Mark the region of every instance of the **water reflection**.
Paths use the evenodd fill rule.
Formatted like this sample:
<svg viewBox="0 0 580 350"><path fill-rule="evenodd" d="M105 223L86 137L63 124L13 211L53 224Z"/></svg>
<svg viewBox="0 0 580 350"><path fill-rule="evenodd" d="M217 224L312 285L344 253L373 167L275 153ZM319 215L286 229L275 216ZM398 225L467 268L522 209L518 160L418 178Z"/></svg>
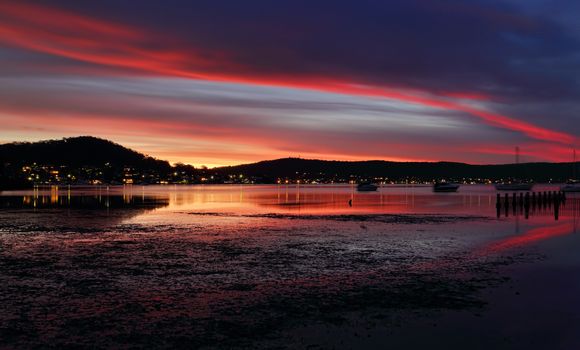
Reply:
<svg viewBox="0 0 580 350"><path fill-rule="evenodd" d="M127 220L147 213L157 209L169 206L169 195L159 195L151 196L141 195L137 196L129 193L103 190L97 188L83 189L63 189L55 186L47 189L17 192L3 192L0 196L0 219L3 223L0 227L0 231L45 232L90 232L102 230L119 224Z"/></svg>
<svg viewBox="0 0 580 350"><path fill-rule="evenodd" d="M55 187L36 189L29 191L0 192L0 208L22 208L113 209L158 209L170 211L219 212L246 214L275 213L302 215L340 214L452 214L486 216L504 218L552 217L557 220L578 214L578 197L570 196L562 201L551 197L556 186L540 188L540 194L511 194L499 195L492 186L477 185L461 187L460 193L431 193L431 187L387 186L374 193L360 193L351 185L296 186L284 185L214 185L210 186L139 186L64 188Z"/></svg>
<svg viewBox="0 0 580 350"><path fill-rule="evenodd" d="M574 226L574 223L567 221L569 222L548 225L531 229L530 229L519 235L494 242L477 251L483 255L496 254L506 250L529 245L541 241L565 235L576 232L577 227Z"/></svg>
<svg viewBox="0 0 580 350"><path fill-rule="evenodd" d="M57 186L43 190L35 189L31 191L24 191L12 192L6 191L0 194L0 209L21 209L25 208L40 209L58 208L75 209L107 210L112 209L154 209L168 206L170 199L168 194L151 196L143 194L137 195L131 192L119 191L97 188L82 189L84 188L62 190Z"/></svg>

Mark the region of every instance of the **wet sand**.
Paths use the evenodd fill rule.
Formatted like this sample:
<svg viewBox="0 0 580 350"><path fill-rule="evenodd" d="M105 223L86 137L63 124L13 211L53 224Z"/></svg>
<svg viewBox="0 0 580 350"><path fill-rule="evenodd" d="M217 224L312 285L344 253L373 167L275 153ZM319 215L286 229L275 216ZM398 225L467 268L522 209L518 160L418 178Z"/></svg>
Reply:
<svg viewBox="0 0 580 350"><path fill-rule="evenodd" d="M198 202L172 193L147 201L148 195L110 199L105 207L85 198L79 203L63 205L53 202L37 208L23 197L0 210L0 342L3 346L24 348L51 347L264 348L383 348L387 346L417 348L435 344L452 348L569 348L579 342L572 330L580 328L578 303L575 299L579 288L576 219L564 210L558 222L547 212L540 212L526 220L520 217L494 218L495 208L485 192L452 197L437 197L421 192L411 201L396 193L385 203L378 197L356 198L367 205L352 213L341 206L343 193L331 194L341 201L326 201L330 210L322 211L325 196L310 193L312 211L302 193L300 208L274 210L279 193L259 189L244 196L248 201L232 205L228 191L217 201ZM436 198L442 198L445 205L434 211ZM408 207L414 203L426 203L421 207ZM394 204L402 207L393 213Z"/></svg>
<svg viewBox="0 0 580 350"><path fill-rule="evenodd" d="M476 298L481 304L463 305L457 309L439 302L435 306L417 305L410 309L395 307L386 316L376 317L377 310L371 306L364 311L344 313L341 322L333 324L326 322L313 322L298 326L260 344L264 348L354 349L359 348L372 349L397 348L414 349L433 348L458 349L580 349L580 305L578 297L580 293L580 256L569 247L580 247L580 236L568 236L530 248L519 256L482 274L478 271L477 276L488 276L489 280L476 286Z"/></svg>

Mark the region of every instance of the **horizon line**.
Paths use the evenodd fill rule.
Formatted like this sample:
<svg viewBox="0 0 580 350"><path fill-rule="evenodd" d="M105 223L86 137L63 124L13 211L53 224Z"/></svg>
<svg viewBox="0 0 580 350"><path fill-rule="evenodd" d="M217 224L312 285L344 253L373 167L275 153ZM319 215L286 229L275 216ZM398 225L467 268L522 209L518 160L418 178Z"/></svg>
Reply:
<svg viewBox="0 0 580 350"><path fill-rule="evenodd" d="M180 164L191 166L195 168L206 168L209 170L214 169L235 167L282 160L290 159L310 161L329 162L357 163L372 162L398 163L401 164L407 163L426 164L435 164L442 163L459 164L473 166L499 166L523 164L572 164L579 163L580 161L560 162L541 161L514 163L486 163L482 164L451 161L444 160L426 161L397 161L382 159L349 160L333 159L330 160L317 158L305 158L293 156L269 159L265 159L253 162L230 165L223 165L211 167L202 164L196 165L190 163L178 162L171 162L165 159L155 157L138 150L125 146L122 144L105 138L89 135L78 135L80 136L60 137L62 138L40 140L36 141L15 141L0 143L0 146L12 144L26 143L30 144L54 141L64 141L70 139L89 138L96 139L108 142L136 152L144 156L166 162L173 166Z"/></svg>

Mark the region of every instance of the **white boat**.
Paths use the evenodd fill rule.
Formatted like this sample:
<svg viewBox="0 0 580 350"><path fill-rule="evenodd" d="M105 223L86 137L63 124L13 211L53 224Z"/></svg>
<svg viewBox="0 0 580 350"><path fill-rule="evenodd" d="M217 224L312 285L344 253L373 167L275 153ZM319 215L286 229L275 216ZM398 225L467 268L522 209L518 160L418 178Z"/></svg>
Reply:
<svg viewBox="0 0 580 350"><path fill-rule="evenodd" d="M369 192L376 191L378 188L379 187L371 183L362 183L357 185L357 191L364 192Z"/></svg>
<svg viewBox="0 0 580 350"><path fill-rule="evenodd" d="M433 187L433 191L436 192L455 192L459 189L460 185L459 184L447 183L435 183Z"/></svg>
<svg viewBox="0 0 580 350"><path fill-rule="evenodd" d="M511 183L506 183L496 184L495 186L496 190L501 191L528 191L532 190L533 186L533 183L517 182L509 182ZM516 165L519 165L519 147L516 147L515 149Z"/></svg>
<svg viewBox="0 0 580 350"><path fill-rule="evenodd" d="M573 170L573 179L570 179L565 185L560 188L561 191L570 193L571 192L580 192L580 180L576 179L576 170L577 166L576 161L576 152L577 151L573 150L573 164L572 162Z"/></svg>

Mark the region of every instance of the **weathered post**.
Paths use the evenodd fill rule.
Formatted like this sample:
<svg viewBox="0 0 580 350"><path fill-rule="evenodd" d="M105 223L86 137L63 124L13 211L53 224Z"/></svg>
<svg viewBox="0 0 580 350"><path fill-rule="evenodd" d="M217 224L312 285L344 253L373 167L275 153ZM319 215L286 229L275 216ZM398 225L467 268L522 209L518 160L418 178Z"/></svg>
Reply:
<svg viewBox="0 0 580 350"><path fill-rule="evenodd" d="M505 199L505 204L504 208L505 213L505 217L508 217L509 211L509 197L507 193L506 193L504 197Z"/></svg>
<svg viewBox="0 0 580 350"><path fill-rule="evenodd" d="M530 193L528 192L526 192L524 203L524 207L530 208L531 200Z"/></svg>

